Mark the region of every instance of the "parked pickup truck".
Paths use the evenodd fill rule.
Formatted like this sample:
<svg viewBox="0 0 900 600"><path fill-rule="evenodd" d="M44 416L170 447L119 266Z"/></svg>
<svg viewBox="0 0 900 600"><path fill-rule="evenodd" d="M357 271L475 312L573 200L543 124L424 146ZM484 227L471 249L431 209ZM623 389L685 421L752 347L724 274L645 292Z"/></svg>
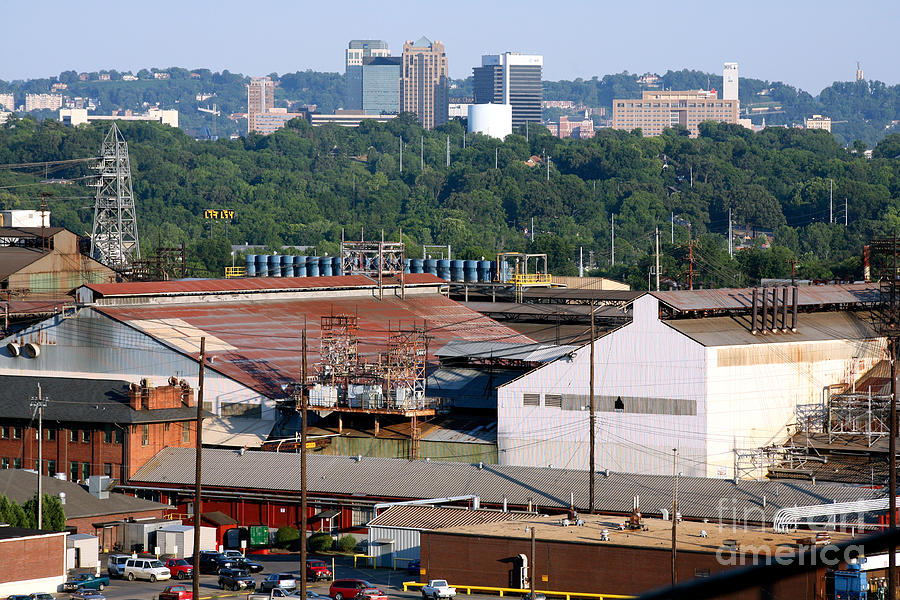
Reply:
<svg viewBox="0 0 900 600"><path fill-rule="evenodd" d="M158 600L193 600L193 592L184 584L168 585L159 595Z"/></svg>
<svg viewBox="0 0 900 600"><path fill-rule="evenodd" d="M278 598L295 598L290 591L283 589L285 588L275 587L269 591L252 593L248 596L247 600L268 600Z"/></svg>
<svg viewBox="0 0 900 600"><path fill-rule="evenodd" d="M103 590L110 582L109 576L105 575L97 576L91 573L82 573L67 581L63 585L63 591L68 592L72 592L82 588L90 589Z"/></svg>
<svg viewBox="0 0 900 600"><path fill-rule="evenodd" d="M439 580L430 580L428 584L422 587L422 596L424 600L438 600L442 598L454 598L456 595L456 589L448 585L447 581L438 579Z"/></svg>

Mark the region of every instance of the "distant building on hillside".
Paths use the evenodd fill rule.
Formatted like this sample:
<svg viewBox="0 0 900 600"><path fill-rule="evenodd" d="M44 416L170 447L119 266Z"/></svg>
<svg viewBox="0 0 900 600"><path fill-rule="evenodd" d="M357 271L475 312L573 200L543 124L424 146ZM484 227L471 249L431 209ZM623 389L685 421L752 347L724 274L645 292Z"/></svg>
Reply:
<svg viewBox="0 0 900 600"><path fill-rule="evenodd" d="M516 52L507 52L502 54L482 56L482 66L473 68L474 81L473 86L476 104L511 104L513 112L512 123L514 128L529 122L539 123L541 119L542 95L542 74L543 56L523 54Z"/></svg>
<svg viewBox="0 0 900 600"><path fill-rule="evenodd" d="M805 127L808 129L819 129L831 132L832 121L830 117L817 114L814 114L810 117L805 119Z"/></svg>
<svg viewBox="0 0 900 600"><path fill-rule="evenodd" d="M368 114L397 114L400 109L400 80L402 61L401 57L380 56L376 57L365 58L361 68L362 78L362 110Z"/></svg>
<svg viewBox="0 0 900 600"><path fill-rule="evenodd" d="M253 77L247 87L247 111L248 133L256 132L262 134L269 134L283 127L289 120L306 117L305 113L293 113L284 108L274 108L274 83L270 77Z"/></svg>
<svg viewBox="0 0 900 600"><path fill-rule="evenodd" d="M0 109L4 109L8 111L15 111L14 96L12 93L2 93L0 96Z"/></svg>
<svg viewBox="0 0 900 600"><path fill-rule="evenodd" d="M63 97L59 94L50 94L45 93L41 94L25 94L25 111L28 112L40 110L56 110L62 107Z"/></svg>
<svg viewBox="0 0 900 600"><path fill-rule="evenodd" d="M593 137L595 133L593 120L586 117L582 119L572 118L564 115L559 117L558 123L549 123L548 128L553 135L560 138L568 138L587 139Z"/></svg>
<svg viewBox="0 0 900 600"><path fill-rule="evenodd" d="M443 43L439 41L433 42L424 36L414 42L408 40L404 45L402 59L401 84L401 111L416 113L420 124L428 130L448 122L449 98L449 83L447 59Z"/></svg>
<svg viewBox="0 0 900 600"><path fill-rule="evenodd" d="M664 129L679 125L685 127L694 138L699 134L698 125L704 121L715 121L738 124L739 114L739 101L720 99L715 91L696 90L682 91L652 91L644 90L640 99L613 99L612 128L626 130L641 129L643 134L648 137L660 135Z"/></svg>
<svg viewBox="0 0 900 600"><path fill-rule="evenodd" d="M725 100L739 100L739 86L738 63L734 62L725 62L723 70L723 91L722 98Z"/></svg>
<svg viewBox="0 0 900 600"><path fill-rule="evenodd" d="M179 124L179 112L174 109L160 109L156 107L152 107L145 112L140 113L129 110L121 111L117 114L109 115L90 115L87 108L60 108L59 113L59 121L65 124L75 126L85 123L97 121L155 121L177 128Z"/></svg>
<svg viewBox="0 0 900 600"><path fill-rule="evenodd" d="M319 126L329 124L335 124L348 127L356 127L363 121L386 122L397 117L396 113L392 114L370 113L360 110L338 110L333 114L325 114L312 112L308 113L308 118L312 126Z"/></svg>

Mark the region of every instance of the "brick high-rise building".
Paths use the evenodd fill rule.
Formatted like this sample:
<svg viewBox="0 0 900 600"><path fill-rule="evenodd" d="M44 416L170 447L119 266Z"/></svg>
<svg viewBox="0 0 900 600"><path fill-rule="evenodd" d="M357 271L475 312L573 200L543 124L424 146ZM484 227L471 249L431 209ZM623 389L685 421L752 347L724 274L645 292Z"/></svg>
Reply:
<svg viewBox="0 0 900 600"><path fill-rule="evenodd" d="M449 84L447 59L443 43L439 41L433 42L423 37L414 42L408 40L403 46L400 94L401 111L417 113L419 122L428 130L448 122L449 100Z"/></svg>
<svg viewBox="0 0 900 600"><path fill-rule="evenodd" d="M680 125L688 129L692 137L699 135L698 125L704 121L714 121L737 124L739 117L739 100L718 98L716 91L695 90L685 91L645 91L640 99L613 99L613 111L612 128L626 130L641 129L644 136L659 136L665 128Z"/></svg>
<svg viewBox="0 0 900 600"><path fill-rule="evenodd" d="M274 108L274 83L270 77L253 77L247 87L248 125L248 133L256 130L256 116L267 112Z"/></svg>
<svg viewBox="0 0 900 600"><path fill-rule="evenodd" d="M540 123L542 104L542 73L543 57L539 55L530 55L513 52L508 52L498 55L482 55L482 66L473 68L475 103L512 104L512 124L514 128L529 122Z"/></svg>

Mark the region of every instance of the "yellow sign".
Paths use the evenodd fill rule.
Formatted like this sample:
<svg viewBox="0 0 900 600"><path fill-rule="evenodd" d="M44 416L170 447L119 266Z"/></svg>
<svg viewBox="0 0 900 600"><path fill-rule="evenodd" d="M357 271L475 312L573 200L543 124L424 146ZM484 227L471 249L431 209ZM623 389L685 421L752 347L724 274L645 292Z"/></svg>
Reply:
<svg viewBox="0 0 900 600"><path fill-rule="evenodd" d="M208 219L229 220L234 220L235 214L235 210L229 210L225 209L221 210L213 209L206 209L204 212L204 218Z"/></svg>
<svg viewBox="0 0 900 600"><path fill-rule="evenodd" d="M542 582L547 582L548 580L548 576L546 575L542 575L541 578Z"/></svg>

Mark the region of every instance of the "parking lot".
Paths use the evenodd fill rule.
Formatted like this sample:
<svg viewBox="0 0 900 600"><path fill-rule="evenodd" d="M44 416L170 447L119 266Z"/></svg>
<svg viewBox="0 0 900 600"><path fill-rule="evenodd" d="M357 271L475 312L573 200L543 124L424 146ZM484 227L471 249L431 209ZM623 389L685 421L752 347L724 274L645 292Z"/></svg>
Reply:
<svg viewBox="0 0 900 600"><path fill-rule="evenodd" d="M360 578L371 582L386 592L390 598L407 599L421 598L419 592L415 590L403 592L401 583L415 579L402 570L354 568L352 557L341 556L334 557L335 577L340 578ZM175 580L151 582L145 581L131 581L113 578L103 593L107 600L153 600L169 583L183 583L191 586L191 580L179 581ZM252 577L258 583L270 573L285 572L300 575L299 555L263 555L253 554L252 559L264 565L264 570ZM200 579L200 600L246 596L246 592L230 592L219 589L217 574L201 574ZM308 589L326 596L331 582L308 583ZM464 597L474 600L481 598L495 598L497 597L473 595ZM102 573L106 573L106 557L101 555ZM324 559L330 567L332 563L332 557L318 557ZM56 594L60 599L67 599L69 594Z"/></svg>

